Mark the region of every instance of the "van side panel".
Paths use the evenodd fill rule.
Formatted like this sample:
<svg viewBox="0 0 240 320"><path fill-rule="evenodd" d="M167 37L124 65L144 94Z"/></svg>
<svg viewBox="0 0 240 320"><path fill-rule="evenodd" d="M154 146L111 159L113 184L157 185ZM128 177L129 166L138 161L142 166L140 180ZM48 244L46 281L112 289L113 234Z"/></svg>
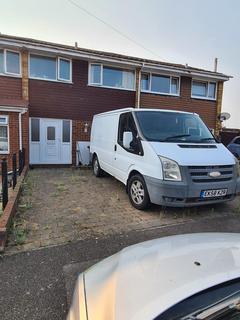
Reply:
<svg viewBox="0 0 240 320"><path fill-rule="evenodd" d="M99 163L101 168L107 172L113 175L113 166L112 168L114 149L116 133L118 126L118 114L107 114L105 115L94 116L91 133L91 141L90 150L91 154L96 153L98 157Z"/></svg>

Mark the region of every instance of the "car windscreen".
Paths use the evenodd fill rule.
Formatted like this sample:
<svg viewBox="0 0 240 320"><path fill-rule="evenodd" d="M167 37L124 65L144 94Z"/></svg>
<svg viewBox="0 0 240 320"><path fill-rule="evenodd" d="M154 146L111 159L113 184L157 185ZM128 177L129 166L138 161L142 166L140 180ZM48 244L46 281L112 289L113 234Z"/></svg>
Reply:
<svg viewBox="0 0 240 320"><path fill-rule="evenodd" d="M210 131L203 122L198 115L189 113L172 112L160 111L136 111L135 114L141 131L145 139L149 141L171 142L175 142L212 143L217 143Z"/></svg>
<svg viewBox="0 0 240 320"><path fill-rule="evenodd" d="M240 305L234 308L234 302L238 301L240 304L240 279L236 279L231 281L215 286L196 294L180 302L158 316L153 320L192 320L196 319L226 320L240 320ZM213 312L217 310L218 307L218 314L214 315ZM210 316L212 317L204 317L204 314ZM225 307L225 309L221 309L221 305Z"/></svg>

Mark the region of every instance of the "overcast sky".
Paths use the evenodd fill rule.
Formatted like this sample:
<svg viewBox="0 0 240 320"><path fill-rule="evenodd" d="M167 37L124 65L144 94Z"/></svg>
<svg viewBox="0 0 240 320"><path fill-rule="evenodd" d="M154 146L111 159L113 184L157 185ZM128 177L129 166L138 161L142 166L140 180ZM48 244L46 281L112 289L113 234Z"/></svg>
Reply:
<svg viewBox="0 0 240 320"><path fill-rule="evenodd" d="M171 62L186 63L193 66L213 70L214 58L219 57L218 71L231 75L235 77L225 84L223 107L223 111L231 113L231 119L227 121L227 127L240 127L240 38L240 0L117 0L22 0L0 0L0 33L28 37L73 45L76 40L79 46L84 47L121 53L125 54ZM75 2L92 14L103 20L134 41L131 41L72 4L70 1ZM139 43L150 50L150 52L135 44L135 42Z"/></svg>

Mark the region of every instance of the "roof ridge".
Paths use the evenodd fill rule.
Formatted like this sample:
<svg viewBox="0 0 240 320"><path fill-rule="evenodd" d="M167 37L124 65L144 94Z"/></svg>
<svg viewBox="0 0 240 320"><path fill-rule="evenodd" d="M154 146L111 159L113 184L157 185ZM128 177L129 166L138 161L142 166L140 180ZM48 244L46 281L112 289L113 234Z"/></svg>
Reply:
<svg viewBox="0 0 240 320"><path fill-rule="evenodd" d="M209 70L190 66L178 63L165 62L163 61L138 57L126 55L121 53L112 52L78 47L65 44L58 43L30 38L20 36L16 36L5 34L0 33L0 39L6 39L24 42L29 42L36 45L40 45L60 48L64 48L68 50L72 50L80 52L89 53L108 56L109 57L125 59L135 62L146 63L172 67L185 69L190 71L194 71L205 72L215 75L226 76L226 75L222 73Z"/></svg>

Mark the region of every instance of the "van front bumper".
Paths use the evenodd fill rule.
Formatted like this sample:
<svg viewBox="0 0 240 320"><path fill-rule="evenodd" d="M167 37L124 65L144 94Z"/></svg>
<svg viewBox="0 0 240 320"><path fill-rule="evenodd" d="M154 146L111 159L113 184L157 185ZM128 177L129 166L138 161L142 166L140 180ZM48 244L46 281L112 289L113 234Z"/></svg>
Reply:
<svg viewBox="0 0 240 320"><path fill-rule="evenodd" d="M220 182L202 183L194 183L191 181L173 182L175 181L166 181L147 176L144 176L148 191L150 199L152 203L165 206L180 207L184 207L197 206L218 203L233 200L237 193L240 193L240 178L234 178L229 181ZM209 198L200 198L201 191L206 190L213 190L216 189L228 189L226 196L221 197Z"/></svg>

